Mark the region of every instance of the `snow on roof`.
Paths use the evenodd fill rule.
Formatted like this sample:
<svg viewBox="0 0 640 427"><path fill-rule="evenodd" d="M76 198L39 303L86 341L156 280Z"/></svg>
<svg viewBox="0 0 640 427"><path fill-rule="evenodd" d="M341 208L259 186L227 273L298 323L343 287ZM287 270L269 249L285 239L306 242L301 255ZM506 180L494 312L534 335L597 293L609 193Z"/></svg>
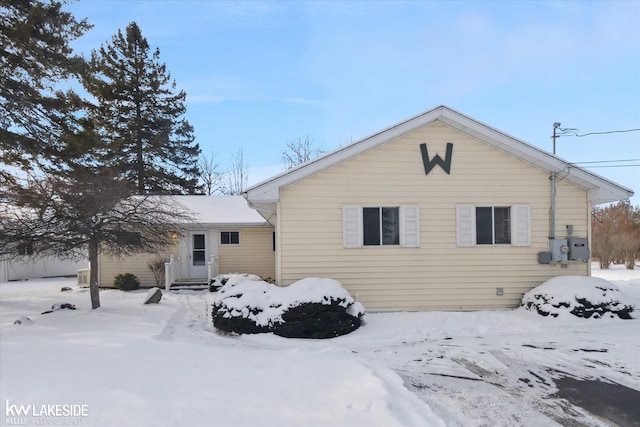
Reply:
<svg viewBox="0 0 640 427"><path fill-rule="evenodd" d="M168 196L187 210L191 212L194 217L194 221L200 224L234 226L261 226L266 224L265 219L256 211L249 207L245 199L241 196L216 196L194 195L183 196L181 195Z"/></svg>

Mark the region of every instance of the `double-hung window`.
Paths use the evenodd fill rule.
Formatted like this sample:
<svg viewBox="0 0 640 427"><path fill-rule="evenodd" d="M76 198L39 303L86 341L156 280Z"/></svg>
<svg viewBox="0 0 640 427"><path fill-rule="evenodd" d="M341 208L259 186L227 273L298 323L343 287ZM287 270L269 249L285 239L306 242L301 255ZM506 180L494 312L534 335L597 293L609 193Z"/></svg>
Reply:
<svg viewBox="0 0 640 427"><path fill-rule="evenodd" d="M240 241L240 232L238 231L224 231L220 232L220 244L225 245L239 245Z"/></svg>
<svg viewBox="0 0 640 427"><path fill-rule="evenodd" d="M498 206L457 205L456 210L457 246L496 245L529 246L531 241L530 232L530 207L526 205Z"/></svg>
<svg viewBox="0 0 640 427"><path fill-rule="evenodd" d="M343 247L348 248L354 248L366 246L392 246L419 247L419 210L417 205L386 206L370 206L348 205L343 207Z"/></svg>

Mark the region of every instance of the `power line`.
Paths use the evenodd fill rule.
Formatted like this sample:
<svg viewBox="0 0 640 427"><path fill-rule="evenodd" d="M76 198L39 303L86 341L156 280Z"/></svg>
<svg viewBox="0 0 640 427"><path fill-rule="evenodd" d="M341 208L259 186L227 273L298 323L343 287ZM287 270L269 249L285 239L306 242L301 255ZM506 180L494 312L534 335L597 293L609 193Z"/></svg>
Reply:
<svg viewBox="0 0 640 427"><path fill-rule="evenodd" d="M640 128L623 130L617 130L597 132L593 132L582 134L578 134L578 129L572 128L558 128L558 132L561 133L555 136L567 136L570 134L577 137L583 137L591 135L597 135L617 133L635 132L640 131Z"/></svg>
<svg viewBox="0 0 640 427"><path fill-rule="evenodd" d="M611 160L591 161L577 162L573 162L571 163L575 165L582 164L589 164L608 163L629 162L636 161L640 161L640 159L622 159L618 160Z"/></svg>
<svg viewBox="0 0 640 427"><path fill-rule="evenodd" d="M593 161L573 162L569 165L581 165L581 167L589 169L598 168L609 168L632 167L640 167L640 163L636 164L609 164L612 163L618 163L639 162L640 159L621 159L617 160L609 160Z"/></svg>
<svg viewBox="0 0 640 427"><path fill-rule="evenodd" d="M612 168L631 167L640 167L640 164L629 164L627 165L601 165L589 166L585 166L583 167L589 169L598 168Z"/></svg>

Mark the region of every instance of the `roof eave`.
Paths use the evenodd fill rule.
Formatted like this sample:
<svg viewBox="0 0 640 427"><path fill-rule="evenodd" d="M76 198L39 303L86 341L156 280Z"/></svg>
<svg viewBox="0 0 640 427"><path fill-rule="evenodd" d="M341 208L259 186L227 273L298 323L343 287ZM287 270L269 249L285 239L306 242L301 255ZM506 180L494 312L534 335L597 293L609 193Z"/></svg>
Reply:
<svg viewBox="0 0 640 427"><path fill-rule="evenodd" d="M259 222L241 222L231 223L233 222L225 223L202 223L198 222L185 224L186 229L211 229L234 228L257 228L264 227L268 225L267 221L261 221Z"/></svg>
<svg viewBox="0 0 640 427"><path fill-rule="evenodd" d="M283 172L271 178L249 187L242 195L249 201L259 203L279 201L279 192L280 188L287 186L306 178L318 172L361 154L383 143L399 137L429 123L435 121L448 107L440 106L404 121L345 146L335 150Z"/></svg>
<svg viewBox="0 0 640 427"><path fill-rule="evenodd" d="M453 110L448 109L443 116L438 120L447 126L494 147L548 173L567 174L563 178L575 185L588 191L589 201L594 204L608 203L626 199L632 197L634 193L631 189L627 188L585 169L573 165L569 162L561 158L480 122L468 118Z"/></svg>
<svg viewBox="0 0 640 427"><path fill-rule="evenodd" d="M564 179L588 191L589 201L594 204L607 203L629 198L634 194L632 190L584 169L577 167L553 154L534 146L445 106L439 106L430 110L348 145L284 172L249 188L242 195L253 205L275 204L279 201L280 189L306 178L314 174L372 149L437 120L447 126L519 159L548 173L566 173Z"/></svg>

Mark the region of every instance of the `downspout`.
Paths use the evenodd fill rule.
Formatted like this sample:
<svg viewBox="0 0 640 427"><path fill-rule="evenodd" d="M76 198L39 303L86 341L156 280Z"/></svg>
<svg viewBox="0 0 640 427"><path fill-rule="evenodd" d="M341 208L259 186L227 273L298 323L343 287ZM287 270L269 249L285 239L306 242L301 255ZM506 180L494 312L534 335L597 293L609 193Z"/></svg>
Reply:
<svg viewBox="0 0 640 427"><path fill-rule="evenodd" d="M551 198L550 221L550 228L549 239L551 240L555 239L555 219L556 209L556 172L552 170L551 179ZM556 154L556 148L557 128L562 124L558 122L553 122L553 151L554 157Z"/></svg>
<svg viewBox="0 0 640 427"><path fill-rule="evenodd" d="M550 221L550 228L549 239L551 240L555 239L555 226L556 192L556 173L552 171L551 178L551 198Z"/></svg>
<svg viewBox="0 0 640 427"><path fill-rule="evenodd" d="M587 210L588 214L587 227L587 240L589 247L590 255L592 250L591 246L592 244L592 211L593 205L589 199L587 191ZM587 263L587 276L591 276L592 274L591 264L590 259Z"/></svg>

